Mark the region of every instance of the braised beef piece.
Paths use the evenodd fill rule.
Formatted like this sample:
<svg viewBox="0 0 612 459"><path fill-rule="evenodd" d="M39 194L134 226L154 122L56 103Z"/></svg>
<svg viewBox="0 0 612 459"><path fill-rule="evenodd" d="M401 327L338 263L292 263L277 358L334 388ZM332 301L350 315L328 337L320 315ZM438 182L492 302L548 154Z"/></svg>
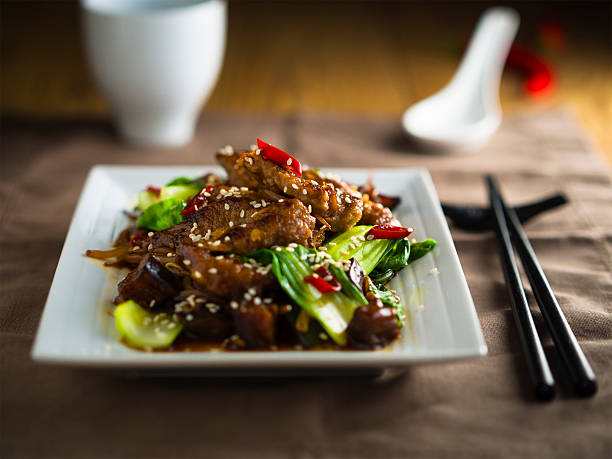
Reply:
<svg viewBox="0 0 612 459"><path fill-rule="evenodd" d="M252 295L260 295L264 292L271 292L279 288L275 277L266 269L244 261L239 257L225 257L211 254L211 252L203 248L186 244L181 244L176 252L184 267L190 271L192 279L199 289L211 297L225 299L241 299L245 293L250 291Z"/></svg>
<svg viewBox="0 0 612 459"><path fill-rule="evenodd" d="M333 183L300 177L269 160L264 159L258 152L240 152L229 154L218 154L217 158L227 171L230 183L257 189L265 189L298 199L307 206L311 206L313 214L321 216L330 226L332 231L337 232L346 231L356 224L361 217L363 204L360 198L335 187Z"/></svg>
<svg viewBox="0 0 612 459"><path fill-rule="evenodd" d="M184 243L199 243L203 247L216 252L233 253L246 255L259 249L277 245L283 246L293 243L311 247L313 240L313 232L316 221L301 202L295 199L283 199L279 202L272 202L260 199L261 195L250 192L241 192L241 196L227 195L218 199L214 198L205 206L192 215L187 216L184 221L166 230L155 233L150 239L153 248L164 247L175 248Z"/></svg>
<svg viewBox="0 0 612 459"><path fill-rule="evenodd" d="M371 293L366 294L368 301L368 305L357 308L347 330L348 344L353 347L371 349L384 347L398 337L400 332L397 317L394 310L389 307L384 307L382 302Z"/></svg>
<svg viewBox="0 0 612 459"><path fill-rule="evenodd" d="M278 312L278 307L273 304L256 304L255 301L259 302L256 298L260 298L255 296L249 299L243 298L236 309L230 309L233 316L237 334L244 340L249 347L258 348L268 347L275 344L276 340L276 323Z"/></svg>
<svg viewBox="0 0 612 459"><path fill-rule="evenodd" d="M137 268L128 274L118 285L118 289L119 297L124 301L129 300L133 300L141 306L147 308L152 308L153 306L177 295L181 288L181 283L180 279L176 277L159 262L148 253L141 260Z"/></svg>
<svg viewBox="0 0 612 459"><path fill-rule="evenodd" d="M380 194L374 187L370 181L358 188L359 192L368 197L371 201L382 204L383 206L388 208L392 211L400 204L401 198L397 196L391 196Z"/></svg>
<svg viewBox="0 0 612 459"><path fill-rule="evenodd" d="M199 339L212 341L225 339L234 333L235 326L231 315L228 311L226 307L221 304L208 299L200 294L189 293L188 295L175 298L174 311L183 325L183 330L188 336Z"/></svg>
<svg viewBox="0 0 612 459"><path fill-rule="evenodd" d="M363 205L363 214L358 224L363 225L380 225L397 223L391 211L380 203L371 201L364 194Z"/></svg>

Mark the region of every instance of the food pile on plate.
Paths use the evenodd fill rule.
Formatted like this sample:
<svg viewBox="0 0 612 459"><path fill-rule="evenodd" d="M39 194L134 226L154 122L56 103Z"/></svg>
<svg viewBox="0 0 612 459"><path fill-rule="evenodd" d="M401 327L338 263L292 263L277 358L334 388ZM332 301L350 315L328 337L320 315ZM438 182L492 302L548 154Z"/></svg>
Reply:
<svg viewBox="0 0 612 459"><path fill-rule="evenodd" d="M386 346L397 338L407 319L400 298L385 286L402 269L431 250L436 244L430 239L420 242L410 238L413 229L401 226L391 212L400 199L381 195L370 183L359 187L305 166L288 153L258 139L258 145L242 152L227 146L217 153L217 159L226 171L226 178L211 173L195 179L180 177L160 188L149 186L139 194L137 207L130 213L132 224L124 230L112 250L87 250L87 256L104 260L106 265L131 269L119 284L115 313L116 325L126 345L144 350L181 349L181 343L207 343L226 350L257 349L374 349Z"/></svg>

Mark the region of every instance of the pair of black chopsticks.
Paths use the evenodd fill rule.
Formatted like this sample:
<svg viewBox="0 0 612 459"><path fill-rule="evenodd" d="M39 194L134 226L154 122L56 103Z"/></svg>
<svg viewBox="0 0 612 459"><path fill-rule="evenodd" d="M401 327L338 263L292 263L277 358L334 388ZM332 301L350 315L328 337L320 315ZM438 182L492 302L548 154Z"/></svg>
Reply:
<svg viewBox="0 0 612 459"><path fill-rule="evenodd" d="M556 394L555 382L541 344L531 313L520 277L513 247L513 241L532 288L533 292L575 392L579 396L587 397L593 395L597 389L595 375L567 322L514 209L507 207L493 177L489 175L485 177L488 187L491 210L495 220L495 228L500 246L501 259L504 275L510 296L513 313L523 349L527 358L528 370L537 400L551 400Z"/></svg>

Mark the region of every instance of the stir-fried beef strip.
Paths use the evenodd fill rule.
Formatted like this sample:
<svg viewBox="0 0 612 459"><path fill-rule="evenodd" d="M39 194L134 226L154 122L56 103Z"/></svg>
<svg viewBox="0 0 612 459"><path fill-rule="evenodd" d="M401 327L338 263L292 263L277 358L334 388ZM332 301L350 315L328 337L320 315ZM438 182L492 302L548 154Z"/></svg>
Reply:
<svg viewBox="0 0 612 459"><path fill-rule="evenodd" d="M370 201L364 194L363 203L363 212L362 217L358 224L363 225L373 225L396 224L398 223L390 210L382 205L381 203Z"/></svg>
<svg viewBox="0 0 612 459"><path fill-rule="evenodd" d="M234 333L235 329L234 321L228 309L220 302L211 300L204 296L202 292L191 292L175 298L174 312L184 326L184 330L188 336L206 340L220 340L228 337Z"/></svg>
<svg viewBox="0 0 612 459"><path fill-rule="evenodd" d="M153 234L150 239L151 248L167 247L173 249L186 242L193 242L216 252L233 253L246 255L261 248L292 243L311 246L313 242L313 233L316 221L301 202L295 199L282 199L276 202L270 202L260 198L258 194L249 191L245 196L227 195L217 200L212 201L174 227Z"/></svg>
<svg viewBox="0 0 612 459"><path fill-rule="evenodd" d="M246 294L253 296L261 296L264 291L268 292L277 289L278 285L274 277L267 268L258 265L253 262L245 262L239 257L231 257L220 255L214 255L204 248L182 243L177 250L177 254L182 261L180 263L189 270L191 276L196 286L210 297L221 299L240 299Z"/></svg>
<svg viewBox="0 0 612 459"><path fill-rule="evenodd" d="M141 306L147 308L151 308L178 294L182 286L180 279L175 276L150 254L146 254L141 260L137 268L129 273L118 285L119 301L133 300Z"/></svg>
<svg viewBox="0 0 612 459"><path fill-rule="evenodd" d="M217 158L226 169L230 182L258 189L268 189L274 192L295 198L311 208L313 214L321 216L330 226L332 231L337 232L346 231L356 224L361 217L363 204L360 198L335 187L333 183L321 182L316 180L298 176L271 161L265 159L257 152L241 152L229 154L218 154Z"/></svg>

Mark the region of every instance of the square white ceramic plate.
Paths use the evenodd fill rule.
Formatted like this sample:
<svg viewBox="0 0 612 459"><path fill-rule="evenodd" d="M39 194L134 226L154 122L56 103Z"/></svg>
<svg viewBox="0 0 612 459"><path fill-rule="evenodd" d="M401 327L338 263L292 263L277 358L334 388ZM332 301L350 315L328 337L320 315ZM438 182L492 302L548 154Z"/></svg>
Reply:
<svg viewBox="0 0 612 459"><path fill-rule="evenodd" d="M72 221L43 314L32 353L33 360L42 362L80 366L163 369L174 368L217 370L297 369L301 368L344 369L404 367L410 364L481 356L486 354L486 347L471 296L431 179L427 171L422 169L325 169L353 183L364 183L372 173L375 185L385 194L402 196L402 202L394 213L404 225L414 227L416 239L432 238L438 241L437 247L429 254L402 271L392 284L402 298L411 320L394 346L381 351L262 351L146 353L130 349L121 344L109 311L111 302L115 295L119 274L101 268L82 254L89 248L107 249L127 221L121 211L131 206L138 191L150 184L161 185L178 176L197 176L209 171L220 172L218 167L96 166L91 170Z"/></svg>

